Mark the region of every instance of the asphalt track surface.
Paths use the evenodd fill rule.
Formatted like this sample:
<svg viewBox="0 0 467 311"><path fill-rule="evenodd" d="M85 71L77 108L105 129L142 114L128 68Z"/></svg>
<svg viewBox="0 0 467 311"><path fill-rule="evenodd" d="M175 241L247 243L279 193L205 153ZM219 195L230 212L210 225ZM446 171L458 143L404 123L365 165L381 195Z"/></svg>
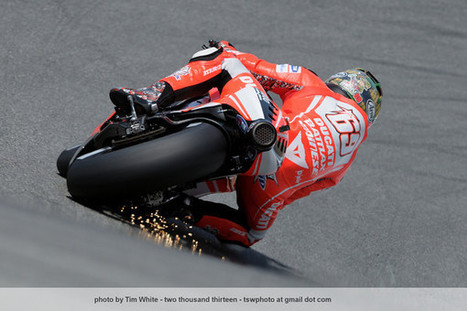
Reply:
<svg viewBox="0 0 467 311"><path fill-rule="evenodd" d="M1 110L0 117L0 286L357 286L436 287L467 286L467 121L467 68L465 58L467 47L467 5L464 0L436 1L282 1L137 1L7 1L2 2L0 13ZM243 255L243 264L164 247L137 229L69 199L65 181L56 174L55 161L61 150L84 140L96 126L112 112L107 90L117 86L143 87L183 66L192 54L210 38L230 40L238 48L273 62L308 66L324 78L340 70L359 66L370 69L382 82L384 93L383 109L347 176L336 188L310 195L284 209L264 239ZM234 205L233 195L212 198ZM281 273L291 268L300 278ZM261 262L276 268L258 269Z"/></svg>

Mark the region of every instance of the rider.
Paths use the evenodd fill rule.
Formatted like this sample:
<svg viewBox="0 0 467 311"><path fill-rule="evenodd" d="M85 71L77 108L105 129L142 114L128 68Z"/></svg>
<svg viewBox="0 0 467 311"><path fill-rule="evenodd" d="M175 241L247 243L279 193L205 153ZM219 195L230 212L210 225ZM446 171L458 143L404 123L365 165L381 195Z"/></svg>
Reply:
<svg viewBox="0 0 467 311"><path fill-rule="evenodd" d="M209 46L193 55L188 64L171 75L146 88L136 89L123 88L110 90L110 97L118 113L128 114L130 107L127 95L131 95L139 113L152 113L164 109L175 101L202 95L217 87L221 98L215 101L232 100L243 101L249 99L241 95L241 89L252 86L263 95L270 91L280 96L282 103L276 128L287 123L290 128L286 133L278 133L288 142L286 151L274 148L275 156L257 160L248 172L237 177L200 183L184 201L193 214L195 225L214 232L220 239L249 246L262 239L274 221L278 212L286 205L315 191L325 189L335 185L342 179L355 157L359 146L366 138L368 129L373 123L380 112L382 97L381 86L371 73L363 69L351 69L334 74L324 82L315 73L305 67L270 63L251 54L238 51L233 45L226 41L209 41ZM196 198L206 194L236 190L238 209L231 208L223 204L204 201ZM241 81L249 83L242 85Z"/></svg>

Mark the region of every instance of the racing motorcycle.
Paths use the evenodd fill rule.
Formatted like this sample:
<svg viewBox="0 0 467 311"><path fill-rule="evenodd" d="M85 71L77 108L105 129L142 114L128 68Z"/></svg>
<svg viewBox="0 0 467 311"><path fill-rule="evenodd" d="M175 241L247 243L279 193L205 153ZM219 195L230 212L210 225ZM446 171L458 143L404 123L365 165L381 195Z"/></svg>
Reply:
<svg viewBox="0 0 467 311"><path fill-rule="evenodd" d="M127 115L115 112L97 128L85 142L65 150L58 156L57 167L60 175L66 178L69 193L76 199L112 199L151 195L156 204L163 204L184 191L193 187L198 182L242 174L250 170L258 155L276 148L280 152L285 153L286 141L281 134L289 129L288 121L278 127L278 118L283 118L276 104L267 98L254 101L233 104L213 102L214 91L204 96L174 103L167 108L150 115L137 113L132 97L128 97L131 107ZM264 117L252 119L248 111L259 108ZM255 108L248 105L260 106Z"/></svg>

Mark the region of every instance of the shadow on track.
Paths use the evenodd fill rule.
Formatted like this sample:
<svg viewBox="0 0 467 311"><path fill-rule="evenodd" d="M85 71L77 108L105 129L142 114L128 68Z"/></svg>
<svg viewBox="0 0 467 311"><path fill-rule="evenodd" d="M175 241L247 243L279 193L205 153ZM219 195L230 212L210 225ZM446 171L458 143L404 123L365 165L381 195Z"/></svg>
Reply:
<svg viewBox="0 0 467 311"><path fill-rule="evenodd" d="M209 232L198 227L189 224L176 217L163 217L157 208L150 208L127 202L100 202L78 201L71 197L69 198L86 207L110 217L140 229L141 236L147 240L152 241L156 244L185 251L190 251L194 255L200 255L204 254L230 262L262 269L272 272L303 280L308 283L310 281L304 279L300 272L250 248L236 244L223 242Z"/></svg>

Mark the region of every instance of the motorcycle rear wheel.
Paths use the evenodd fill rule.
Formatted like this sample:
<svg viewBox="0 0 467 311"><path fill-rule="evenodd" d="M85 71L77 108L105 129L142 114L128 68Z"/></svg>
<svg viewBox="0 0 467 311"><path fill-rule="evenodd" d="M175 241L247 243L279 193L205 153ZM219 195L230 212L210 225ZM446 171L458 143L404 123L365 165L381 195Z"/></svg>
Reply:
<svg viewBox="0 0 467 311"><path fill-rule="evenodd" d="M70 166L67 173L67 184L70 194L76 198L86 198L91 199L127 197L164 189L171 186L199 180L214 173L222 167L227 157L228 147L227 139L221 130L213 125L206 123L200 123L188 127L178 132L149 141L114 151L98 153L78 157Z"/></svg>

